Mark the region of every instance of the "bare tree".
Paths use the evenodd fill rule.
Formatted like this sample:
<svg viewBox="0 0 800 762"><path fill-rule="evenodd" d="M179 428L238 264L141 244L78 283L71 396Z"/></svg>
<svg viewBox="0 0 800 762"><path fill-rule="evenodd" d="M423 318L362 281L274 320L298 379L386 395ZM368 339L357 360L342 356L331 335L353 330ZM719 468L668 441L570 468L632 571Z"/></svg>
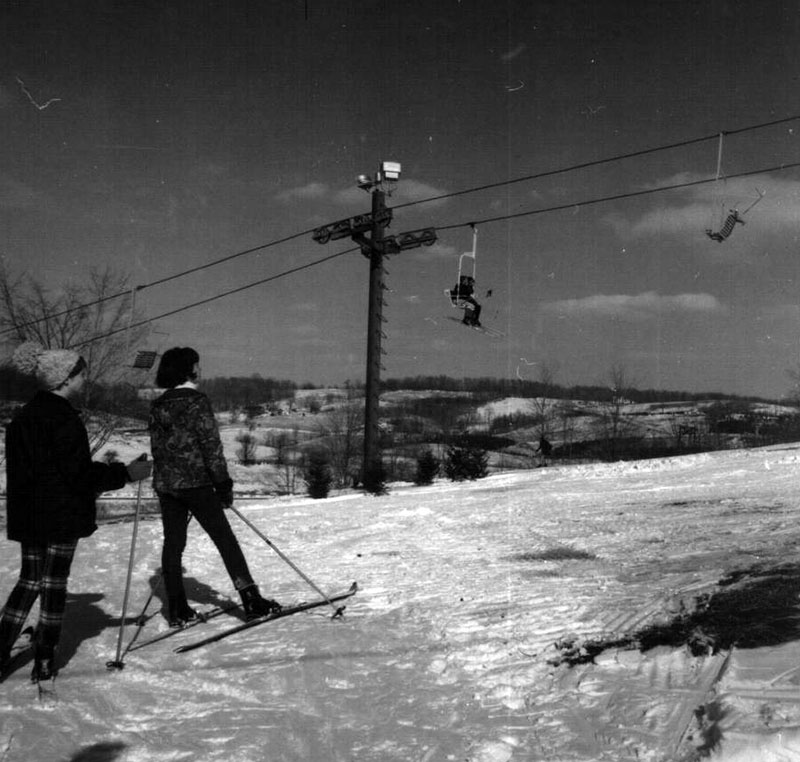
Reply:
<svg viewBox="0 0 800 762"><path fill-rule="evenodd" d="M248 429L237 434L235 439L240 445L237 451L240 463L244 465L251 465L255 463L258 443L252 429Z"/></svg>
<svg viewBox="0 0 800 762"><path fill-rule="evenodd" d="M363 439L364 413L363 404L351 400L327 413L318 426L319 435L323 438L330 454L330 466L338 487L344 487L350 485L353 479L358 473Z"/></svg>
<svg viewBox="0 0 800 762"><path fill-rule="evenodd" d="M542 363L539 367L539 371L537 380L540 388L540 395L529 401L531 412L535 418L534 428L538 440L545 439L552 436L553 421L557 414L557 409L554 403L554 398L556 386L555 379L556 370L548 363Z"/></svg>
<svg viewBox="0 0 800 762"><path fill-rule="evenodd" d="M558 419L560 425L559 430L561 441L561 446L566 453L571 456L577 425L577 419L581 411L572 400L560 400L555 407L555 413Z"/></svg>
<svg viewBox="0 0 800 762"><path fill-rule="evenodd" d="M120 274L110 267L89 270L87 283L67 283L57 293L47 289L41 280L26 273L14 278L0 262L0 336L5 343L14 345L29 340L37 341L47 348L74 348L87 360L87 382L84 388L84 402L91 395L92 389L99 381L116 382L125 374L124 366L132 349L141 343L150 331L147 325L126 330L139 316L133 313L133 301L128 284L128 276Z"/></svg>
<svg viewBox="0 0 800 762"><path fill-rule="evenodd" d="M607 378L608 395L605 399L601 400L598 414L602 425L609 458L613 460L617 457L619 450L619 444L631 427L631 420L625 413L625 408L630 402L631 393L634 387L624 366L620 365L613 365L609 371Z"/></svg>
<svg viewBox="0 0 800 762"><path fill-rule="evenodd" d="M291 432L282 431L270 437L265 441L266 445L271 447L275 450L274 460L277 470L274 480L275 485L280 491L290 494L295 492L299 476L297 447L299 440L298 426L294 426Z"/></svg>

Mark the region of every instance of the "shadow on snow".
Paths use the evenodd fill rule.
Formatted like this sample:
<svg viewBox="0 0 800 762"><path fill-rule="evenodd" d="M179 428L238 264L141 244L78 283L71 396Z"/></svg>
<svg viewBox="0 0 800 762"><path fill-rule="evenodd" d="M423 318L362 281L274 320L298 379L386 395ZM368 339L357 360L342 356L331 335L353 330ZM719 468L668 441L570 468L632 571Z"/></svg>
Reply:
<svg viewBox="0 0 800 762"><path fill-rule="evenodd" d="M730 573L719 581L719 589L712 593L697 597L680 612L667 621L650 624L632 634L621 637L586 641L579 644L569 639L557 644L560 654L550 663L574 665L592 662L597 655L608 649L628 648L646 651L658 646L687 647L695 657L733 648L745 649L774 646L800 639L800 563L767 566L758 564Z"/></svg>

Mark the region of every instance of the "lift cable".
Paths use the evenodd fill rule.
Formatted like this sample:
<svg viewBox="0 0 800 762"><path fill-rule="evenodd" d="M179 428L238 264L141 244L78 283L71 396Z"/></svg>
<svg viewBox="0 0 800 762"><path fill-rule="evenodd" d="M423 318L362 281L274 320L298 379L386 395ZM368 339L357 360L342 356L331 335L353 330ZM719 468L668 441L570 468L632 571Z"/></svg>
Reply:
<svg viewBox="0 0 800 762"><path fill-rule="evenodd" d="M718 132L714 134L632 152L511 179L399 204L391 208L398 209L464 195L556 175L677 148L719 139L721 135L734 135L778 125L800 119L800 114L736 129ZM128 295L133 291L138 292L235 259L306 236L314 232L315 228L312 228L260 245L243 250L186 270L80 305L0 331L1 336L35 324ZM522 213L506 217L487 218L484 222L491 222L566 208L639 195L646 193L641 192L591 201ZM462 226L455 225L439 229L444 230ZM688 187L683 184L669 187ZM781 169L796 165L782 165ZM746 176L746 173L729 177ZM710 181L700 181L694 184Z"/></svg>
<svg viewBox="0 0 800 762"><path fill-rule="evenodd" d="M714 178L706 179L673 184L659 187L585 200L579 202L532 210L444 226L436 227L437 231L451 230L470 225L485 224L569 209L573 209L605 202L653 194L661 192L702 185L714 182ZM287 276L324 263L349 253L360 252L361 247L348 249L277 274L178 308L138 322L86 340L69 348L80 347L114 335L179 313ZM800 162L796 162L730 175L731 178L744 177L759 174L774 172L800 167Z"/></svg>
<svg viewBox="0 0 800 762"><path fill-rule="evenodd" d="M162 314L136 322L124 327L115 329L106 333L92 337L67 348L75 349L132 329L140 327L159 320L214 301L287 276L324 263L349 253L360 251L360 247L345 250L300 266L295 267L277 274L212 296L183 306Z"/></svg>
<svg viewBox="0 0 800 762"><path fill-rule="evenodd" d="M728 136L778 125L800 119L800 114L742 128L717 132L712 135L690 139L669 144L649 148L605 158L581 163L562 168L537 173L499 182L491 183L462 190L412 201L393 206L393 210L456 197L478 192L557 175L655 153L718 139L723 135Z"/></svg>

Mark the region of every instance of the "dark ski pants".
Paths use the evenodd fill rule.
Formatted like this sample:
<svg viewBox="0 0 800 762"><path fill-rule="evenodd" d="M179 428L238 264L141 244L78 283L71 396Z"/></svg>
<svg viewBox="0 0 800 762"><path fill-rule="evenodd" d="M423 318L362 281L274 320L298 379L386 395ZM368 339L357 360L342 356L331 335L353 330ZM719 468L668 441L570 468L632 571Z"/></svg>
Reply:
<svg viewBox="0 0 800 762"><path fill-rule="evenodd" d="M190 514L194 517L216 546L228 573L237 591L254 583L243 553L226 517L221 503L212 486L181 490L174 493L159 493L164 540L162 552L162 567L167 597L173 601L185 599L182 571L182 556L187 540L187 527Z"/></svg>
<svg viewBox="0 0 800 762"><path fill-rule="evenodd" d="M471 324L478 323L482 307L473 297L462 297L462 301L468 303L472 307L465 309L464 317L463 321Z"/></svg>
<svg viewBox="0 0 800 762"><path fill-rule="evenodd" d="M40 612L35 638L37 656L41 658L51 658L60 639L67 592L67 583L78 540L72 542L39 544L21 544L21 568L19 578L0 614L0 649L10 648L16 640L36 599L40 597Z"/></svg>

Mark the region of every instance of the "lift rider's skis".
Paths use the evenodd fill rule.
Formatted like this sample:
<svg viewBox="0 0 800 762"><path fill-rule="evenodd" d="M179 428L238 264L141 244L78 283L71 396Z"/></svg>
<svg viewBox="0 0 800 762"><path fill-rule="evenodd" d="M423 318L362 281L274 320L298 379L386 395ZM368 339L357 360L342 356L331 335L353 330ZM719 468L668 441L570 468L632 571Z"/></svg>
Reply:
<svg viewBox="0 0 800 762"><path fill-rule="evenodd" d="M358 591L357 583L354 582L350 588L345 592L330 596L324 599L319 599L283 608L270 614L260 617L227 629L201 640L178 647L173 650L177 653L184 653L223 639L229 636L253 627L307 610L327 605L350 598ZM338 609L336 616L344 611L344 605Z"/></svg>

